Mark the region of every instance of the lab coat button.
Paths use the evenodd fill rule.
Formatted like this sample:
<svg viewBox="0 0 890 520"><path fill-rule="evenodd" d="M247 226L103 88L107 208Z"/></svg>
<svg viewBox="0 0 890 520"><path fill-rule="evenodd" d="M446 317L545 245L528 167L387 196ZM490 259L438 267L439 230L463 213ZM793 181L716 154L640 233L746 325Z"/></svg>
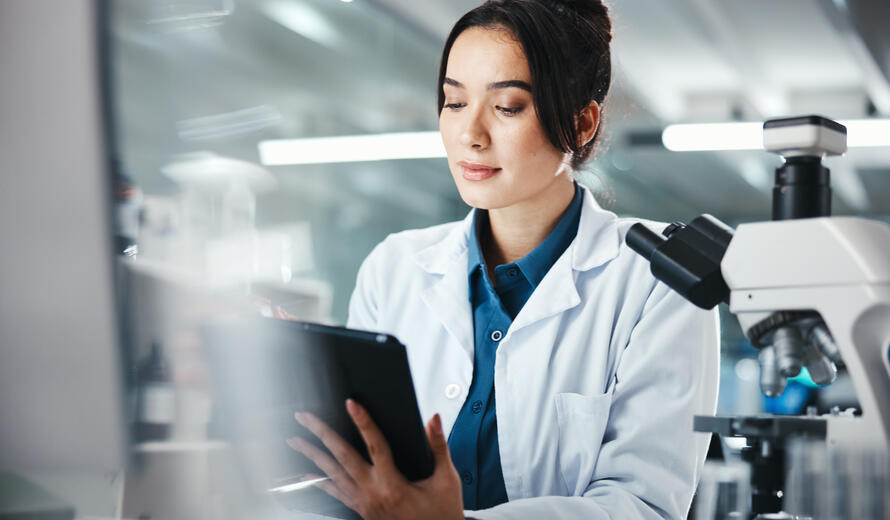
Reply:
<svg viewBox="0 0 890 520"><path fill-rule="evenodd" d="M468 485L472 484L473 480L473 474L468 471L466 471L462 473L462 479L465 484Z"/></svg>
<svg viewBox="0 0 890 520"><path fill-rule="evenodd" d="M498 330L494 330L491 334L490 336L491 340L497 342L501 340L503 336L503 335L502 331Z"/></svg>
<svg viewBox="0 0 890 520"><path fill-rule="evenodd" d="M478 414L482 411L483 407L483 403L481 400L477 400L472 403L472 408L471 406L472 411L474 414Z"/></svg>
<svg viewBox="0 0 890 520"><path fill-rule="evenodd" d="M452 383L445 387L445 394L446 398L450 399L454 399L458 397L460 393L460 385Z"/></svg>

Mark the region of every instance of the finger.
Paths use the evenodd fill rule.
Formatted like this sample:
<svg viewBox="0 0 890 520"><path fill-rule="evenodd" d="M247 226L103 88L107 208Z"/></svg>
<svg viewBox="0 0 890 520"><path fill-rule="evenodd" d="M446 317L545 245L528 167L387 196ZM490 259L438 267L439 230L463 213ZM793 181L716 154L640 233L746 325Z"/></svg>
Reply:
<svg viewBox="0 0 890 520"><path fill-rule="evenodd" d="M323 491L339 501L354 511L358 512L357 507L357 502L352 497L337 486L333 481L328 480L316 483L315 486L323 490Z"/></svg>
<svg viewBox="0 0 890 520"><path fill-rule="evenodd" d="M390 478L401 480L402 476L395 466L389 444L365 408L352 399L346 399L346 406L347 410L360 433L368 450L373 466L383 474L385 478Z"/></svg>
<svg viewBox="0 0 890 520"><path fill-rule="evenodd" d="M294 437L287 440L287 442L292 448L301 453L308 458L334 482L341 488L349 490L357 489L355 483L345 470L332 458L317 447L299 437Z"/></svg>
<svg viewBox="0 0 890 520"><path fill-rule="evenodd" d="M294 414L298 422L308 429L321 440L324 445L330 452L342 468L356 481L363 480L369 470L370 466L355 449L351 446L338 434L326 424L311 413L298 413Z"/></svg>
<svg viewBox="0 0 890 520"><path fill-rule="evenodd" d="M284 309L280 306L275 306L275 314L276 318L284 320L295 321L299 321L297 316L291 314Z"/></svg>
<svg viewBox="0 0 890 520"><path fill-rule="evenodd" d="M450 456L447 440L444 435L440 414L435 414L433 418L428 423L426 429L428 440L434 457L435 465L435 472L444 468L448 468L452 463Z"/></svg>

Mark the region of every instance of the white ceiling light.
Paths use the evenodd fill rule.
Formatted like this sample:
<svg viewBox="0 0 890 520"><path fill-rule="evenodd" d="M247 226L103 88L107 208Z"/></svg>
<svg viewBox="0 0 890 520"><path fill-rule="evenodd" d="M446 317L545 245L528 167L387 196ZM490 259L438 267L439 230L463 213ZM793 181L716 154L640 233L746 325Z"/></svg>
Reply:
<svg viewBox="0 0 890 520"><path fill-rule="evenodd" d="M432 131L331 137L295 139L269 140L260 142L258 146L261 163L268 166L356 162L390 160L432 158L445 157L445 151L439 132Z"/></svg>
<svg viewBox="0 0 890 520"><path fill-rule="evenodd" d="M762 134L762 123L752 122L754 123L726 123L669 125L663 132L662 141L665 147L672 151L742 150L760 149L763 147Z"/></svg>
<svg viewBox="0 0 890 520"><path fill-rule="evenodd" d="M662 133L662 141L665 147L672 151L754 150L763 148L762 123L756 122L744 122L742 123L680 124L667 126ZM859 147L873 147L890 146L890 119L863 119L859 120L840 120L839 122L847 127L847 144L848 148Z"/></svg>
<svg viewBox="0 0 890 520"><path fill-rule="evenodd" d="M838 121L847 127L848 131L847 141L848 147L873 147L890 146L890 119L864 119L858 120Z"/></svg>

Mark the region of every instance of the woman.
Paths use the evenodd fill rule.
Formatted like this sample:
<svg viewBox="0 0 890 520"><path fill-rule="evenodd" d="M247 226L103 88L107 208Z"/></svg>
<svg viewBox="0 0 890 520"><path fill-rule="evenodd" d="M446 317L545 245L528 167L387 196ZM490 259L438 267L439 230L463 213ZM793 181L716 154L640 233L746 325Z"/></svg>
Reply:
<svg viewBox="0 0 890 520"><path fill-rule="evenodd" d="M692 415L714 413L718 378L718 326L715 314L695 308L650 275L647 262L623 245L625 232L637 220L620 218L599 208L590 192L574 183L571 174L591 156L599 130L601 108L610 83L610 19L601 1L490 0L459 20L446 41L439 77L440 128L453 178L463 200L475 208L464 221L391 235L372 252L361 267L350 306L349 327L392 333L406 345L422 415L429 419L427 433L436 458L436 471L428 480L410 484L394 469L388 446L366 412L351 400L346 405L370 449L370 465L314 417L298 414L297 419L317 434L333 454L333 459L305 442L293 443L332 478L319 486L367 518L685 518L705 454L709 436L692 432Z"/></svg>

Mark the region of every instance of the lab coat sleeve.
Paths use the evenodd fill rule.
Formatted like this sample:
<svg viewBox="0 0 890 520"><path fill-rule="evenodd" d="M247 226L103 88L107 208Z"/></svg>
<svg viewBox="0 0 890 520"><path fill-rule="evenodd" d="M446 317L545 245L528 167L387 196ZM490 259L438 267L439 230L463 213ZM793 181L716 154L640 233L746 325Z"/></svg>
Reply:
<svg viewBox="0 0 890 520"><path fill-rule="evenodd" d="M486 510L466 512L466 516L479 519L562 518L611 519L685 519L688 511L709 444L710 434L693 433L693 416L713 414L716 410L719 369L719 322L717 312L700 310L660 282L655 284L617 364L617 377L609 417L592 480L581 497L540 497L516 500Z"/></svg>
<svg viewBox="0 0 890 520"><path fill-rule="evenodd" d="M381 251L381 245L378 245L365 259L360 267L357 275L355 288L351 296L348 310L347 327L360 330L377 331L378 327L378 314L380 293L377 289L378 270L376 266L380 261Z"/></svg>

